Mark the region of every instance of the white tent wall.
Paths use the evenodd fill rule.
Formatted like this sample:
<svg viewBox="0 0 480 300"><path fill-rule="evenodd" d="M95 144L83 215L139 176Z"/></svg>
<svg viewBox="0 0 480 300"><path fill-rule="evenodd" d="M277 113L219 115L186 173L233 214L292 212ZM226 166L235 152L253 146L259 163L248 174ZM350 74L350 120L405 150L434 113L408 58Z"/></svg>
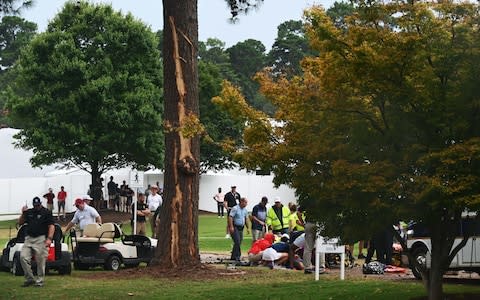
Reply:
<svg viewBox="0 0 480 300"><path fill-rule="evenodd" d="M75 198L80 198L84 195L87 194L88 188L91 182L91 177L89 173L84 171L78 171L78 172L50 177L47 177L46 189L51 187L56 197L62 185L67 193L67 197L65 205L65 212L71 212L75 210L74 203ZM57 200L55 197L54 202L54 216L58 210L57 204Z"/></svg>
<svg viewBox="0 0 480 300"><path fill-rule="evenodd" d="M42 197L46 191L46 178L38 177L40 178L26 178L4 179L0 179L0 187L3 191L2 194L6 196L0 202L0 219L4 220L17 218L19 215L23 206L26 205L32 208L32 199L36 196L40 197L45 206L47 201Z"/></svg>
<svg viewBox="0 0 480 300"><path fill-rule="evenodd" d="M224 194L231 190L231 186L235 185L237 187L237 191L242 197L246 197L248 200L248 204L247 208L250 212L256 204L258 204L263 196L267 196L269 200L268 206L273 205L273 199L278 196L283 204L286 205L290 202L296 202L294 190L284 185L280 186L278 189L273 186L273 176L258 176L253 174L239 175L227 175L223 174L213 175L205 174L200 177L200 192L199 209L204 211L217 212L217 205L213 197L217 192L219 186Z"/></svg>

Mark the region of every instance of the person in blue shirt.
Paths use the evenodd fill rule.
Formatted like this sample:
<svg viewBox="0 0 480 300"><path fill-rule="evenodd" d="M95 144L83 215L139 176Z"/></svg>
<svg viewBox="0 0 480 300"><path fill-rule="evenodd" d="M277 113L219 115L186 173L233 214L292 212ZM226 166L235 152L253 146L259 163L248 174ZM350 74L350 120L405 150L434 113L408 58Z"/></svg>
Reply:
<svg viewBox="0 0 480 300"><path fill-rule="evenodd" d="M249 229L247 223L248 212L246 208L248 201L245 197L240 199L239 204L233 207L230 212L228 218L228 226L230 234L234 243L232 250L231 256L231 260L240 261L241 255L241 245L243 238L243 233L244 227L247 227L247 234L250 234Z"/></svg>
<svg viewBox="0 0 480 300"><path fill-rule="evenodd" d="M268 198L266 196L262 197L261 202L253 207L253 209L251 217L252 228L252 244L257 240L262 238L265 234L265 226L267 211L266 206L268 202Z"/></svg>

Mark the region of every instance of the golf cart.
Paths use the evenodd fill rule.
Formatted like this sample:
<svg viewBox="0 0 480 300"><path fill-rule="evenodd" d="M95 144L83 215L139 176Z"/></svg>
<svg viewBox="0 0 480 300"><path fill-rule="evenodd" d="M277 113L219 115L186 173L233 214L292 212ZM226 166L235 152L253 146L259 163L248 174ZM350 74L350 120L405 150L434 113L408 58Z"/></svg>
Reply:
<svg viewBox="0 0 480 300"><path fill-rule="evenodd" d="M61 228L59 224L54 224L55 228L54 232L52 245L50 247L48 257L46 263L46 274L50 270L55 270L62 275L71 273L71 255L68 249L68 245L64 243L64 239ZM9 240L4 248L0 257L0 269L7 271L11 271L14 275L19 276L24 275L24 273L20 263L20 253L24 243L28 224L23 224L18 230L17 236ZM33 257L32 264L35 265L35 257ZM33 266L33 270L35 271L37 267Z"/></svg>
<svg viewBox="0 0 480 300"><path fill-rule="evenodd" d="M154 256L154 252L157 244L157 240L145 236L137 235L124 235L119 225L112 223L105 223L101 225L97 224L89 224L85 226L82 234L72 229L70 233L70 238L72 250L74 267L77 270L86 270L92 267L101 266L106 270L118 270L122 264L126 267L137 267L140 263L144 262L148 264Z"/></svg>

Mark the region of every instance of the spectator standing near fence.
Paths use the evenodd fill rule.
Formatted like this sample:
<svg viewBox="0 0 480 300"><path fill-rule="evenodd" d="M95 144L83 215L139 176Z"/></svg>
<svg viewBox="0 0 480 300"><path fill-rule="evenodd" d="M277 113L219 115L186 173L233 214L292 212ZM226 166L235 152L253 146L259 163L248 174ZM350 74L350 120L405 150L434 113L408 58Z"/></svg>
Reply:
<svg viewBox="0 0 480 300"><path fill-rule="evenodd" d="M220 187L219 186L218 191L213 197L213 198L216 202L217 206L217 210L218 218L224 218L224 195L222 192L222 188Z"/></svg>
<svg viewBox="0 0 480 300"><path fill-rule="evenodd" d="M163 202L163 201L162 197L158 194L159 188L156 184L151 186L150 194L147 199L148 207L151 213L153 213L153 217L151 218L150 222L152 233L152 238L156 238L157 237L156 226L157 222L157 218L159 214L160 208Z"/></svg>
<svg viewBox="0 0 480 300"><path fill-rule="evenodd" d="M58 192L57 197L57 201L58 211L57 218L60 219L61 215L62 217L62 219L65 220L65 204L67 196L67 192L64 190L64 186L61 186L61 190ZM62 215L61 214L62 211Z"/></svg>
<svg viewBox="0 0 480 300"><path fill-rule="evenodd" d="M110 209L115 209L115 199L117 191L117 184L113 181L114 177L112 176L110 176L110 180L107 184L108 196L109 203L108 204Z"/></svg>
<svg viewBox="0 0 480 300"><path fill-rule="evenodd" d="M53 211L54 204L53 201L54 197L55 199L55 194L53 192L52 188L49 188L47 193L43 195L43 199L44 197L47 201L47 209L50 209L48 210Z"/></svg>
<svg viewBox="0 0 480 300"><path fill-rule="evenodd" d="M139 235L143 235L146 236L146 219L151 213L145 201L145 196L143 192L139 192L137 196L136 225L136 230L135 234ZM134 204L132 204L132 221L133 219L133 214L135 213Z"/></svg>

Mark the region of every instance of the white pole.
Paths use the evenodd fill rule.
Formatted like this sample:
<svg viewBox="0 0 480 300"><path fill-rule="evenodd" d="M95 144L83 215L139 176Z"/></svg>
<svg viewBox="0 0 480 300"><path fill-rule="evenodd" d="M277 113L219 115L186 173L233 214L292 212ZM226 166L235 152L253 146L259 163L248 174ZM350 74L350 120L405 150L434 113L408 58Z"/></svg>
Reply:
<svg viewBox="0 0 480 300"><path fill-rule="evenodd" d="M138 188L137 190L137 195L136 193L137 197L136 195L137 200L135 202L134 200L134 205L133 214L134 212L133 221L133 232L134 236L136 233L136 229L137 223L136 225L137 217L137 209L138 193Z"/></svg>
<svg viewBox="0 0 480 300"><path fill-rule="evenodd" d="M340 255L341 257L340 274L340 279L343 280L344 280L345 276L345 254L343 251Z"/></svg>
<svg viewBox="0 0 480 300"><path fill-rule="evenodd" d="M320 237L317 235L315 243L315 280L318 281L319 279L320 258Z"/></svg>

